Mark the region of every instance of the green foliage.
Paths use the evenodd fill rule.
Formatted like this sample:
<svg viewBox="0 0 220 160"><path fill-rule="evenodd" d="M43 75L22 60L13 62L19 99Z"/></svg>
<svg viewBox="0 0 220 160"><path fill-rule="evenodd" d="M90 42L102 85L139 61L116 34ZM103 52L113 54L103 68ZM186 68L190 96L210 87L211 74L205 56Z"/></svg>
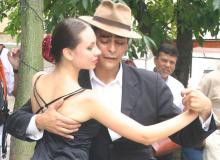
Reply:
<svg viewBox="0 0 220 160"><path fill-rule="evenodd" d="M213 2L214 10L220 9L220 1L218 0L214 0Z"/></svg>
<svg viewBox="0 0 220 160"><path fill-rule="evenodd" d="M45 24L45 31L47 32L51 32L56 24L61 21L65 18L70 17L76 17L80 15L93 15L94 11L95 13L95 8L100 4L100 0L65 0L65 4L64 1L56 0L44 0L44 6Z"/></svg>
<svg viewBox="0 0 220 160"><path fill-rule="evenodd" d="M19 34L21 29L21 23L20 10L20 4L18 0L0 0L0 21L7 17L9 21L8 24L8 25L5 29L5 33L7 33L13 36L15 36Z"/></svg>
<svg viewBox="0 0 220 160"><path fill-rule="evenodd" d="M140 35L142 35L142 39L135 39L131 40L131 42L129 46L130 46L128 50L128 55L129 59L137 59L141 57L143 57L149 53L152 53L155 49L156 51L157 47L154 41L150 38L149 37L142 34Z"/></svg>
<svg viewBox="0 0 220 160"><path fill-rule="evenodd" d="M176 35L175 36L176 30L175 32L176 28L170 26L175 26L174 23L175 23L174 6L172 1L170 0L151 0L149 1L143 2L145 1L139 1L137 5L140 7L138 7L132 8L132 12L134 13L135 17L138 21L139 25L139 29L143 32L143 34L150 36L155 42L158 46L162 41L169 39L173 39Z"/></svg>
<svg viewBox="0 0 220 160"><path fill-rule="evenodd" d="M218 35L220 22L219 20L220 14L219 8L214 4L220 3L216 0L217 1L209 0L187 0L183 1L183 0L181 2L180 0L176 9L177 14L179 12L184 13L186 14L180 14L179 17L183 20L182 27L180 27L184 30L185 29L191 28L193 31L194 35L196 38L200 43L201 44L203 40L203 38L208 31L210 32L212 36Z"/></svg>

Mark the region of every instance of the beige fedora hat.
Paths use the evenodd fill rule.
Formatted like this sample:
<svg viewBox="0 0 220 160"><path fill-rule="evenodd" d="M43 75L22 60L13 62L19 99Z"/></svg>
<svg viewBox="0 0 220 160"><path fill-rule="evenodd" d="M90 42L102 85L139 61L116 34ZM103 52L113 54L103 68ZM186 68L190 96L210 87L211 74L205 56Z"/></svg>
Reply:
<svg viewBox="0 0 220 160"><path fill-rule="evenodd" d="M108 0L103 0L99 6L97 7L96 12L95 12L93 17L89 16L81 16L78 18L96 27L109 32L123 37L132 38L141 38L141 36L137 33L131 30L132 22L131 10L130 9L127 5L119 3L113 3L112 1Z"/></svg>

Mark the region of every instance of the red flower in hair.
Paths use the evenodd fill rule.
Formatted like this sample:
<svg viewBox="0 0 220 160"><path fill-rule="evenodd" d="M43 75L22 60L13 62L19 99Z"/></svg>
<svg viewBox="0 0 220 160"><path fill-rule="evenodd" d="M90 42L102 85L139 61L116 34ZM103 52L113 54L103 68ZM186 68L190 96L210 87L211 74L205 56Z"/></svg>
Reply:
<svg viewBox="0 0 220 160"><path fill-rule="evenodd" d="M51 42L52 38L51 34L47 34L47 36L43 39L42 46L42 55L44 59L51 63L54 63L54 58L51 54L50 52L51 48Z"/></svg>

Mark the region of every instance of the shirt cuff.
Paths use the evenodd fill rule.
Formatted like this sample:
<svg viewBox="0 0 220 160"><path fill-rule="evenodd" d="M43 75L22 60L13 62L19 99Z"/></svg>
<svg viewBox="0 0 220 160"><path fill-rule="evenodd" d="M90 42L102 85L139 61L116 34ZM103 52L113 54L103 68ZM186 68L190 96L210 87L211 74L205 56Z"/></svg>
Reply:
<svg viewBox="0 0 220 160"><path fill-rule="evenodd" d="M211 114L207 120L205 121L203 120L201 116L199 116L200 123L202 124L202 127L204 131L208 131L209 130L210 122L211 124L211 119L213 114L211 112Z"/></svg>
<svg viewBox="0 0 220 160"><path fill-rule="evenodd" d="M31 119L26 131L26 136L31 139L34 140L38 140L42 138L43 136L44 131L43 130L39 130L36 125L35 121L36 117L36 115L34 115Z"/></svg>

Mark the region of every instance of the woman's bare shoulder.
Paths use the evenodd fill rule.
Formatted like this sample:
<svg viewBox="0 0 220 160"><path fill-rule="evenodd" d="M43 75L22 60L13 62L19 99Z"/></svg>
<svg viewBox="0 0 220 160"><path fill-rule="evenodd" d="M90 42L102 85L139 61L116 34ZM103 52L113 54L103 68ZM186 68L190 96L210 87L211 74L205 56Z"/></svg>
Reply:
<svg viewBox="0 0 220 160"><path fill-rule="evenodd" d="M98 90L87 89L83 92L81 93L83 94L79 94L81 95L76 98L82 103L84 103L90 106L93 105L97 104L98 102L99 104L102 98L101 97L101 92Z"/></svg>
<svg viewBox="0 0 220 160"><path fill-rule="evenodd" d="M44 71L40 71L38 72L33 76L32 81L32 85L34 83L39 76L48 74L48 73Z"/></svg>

